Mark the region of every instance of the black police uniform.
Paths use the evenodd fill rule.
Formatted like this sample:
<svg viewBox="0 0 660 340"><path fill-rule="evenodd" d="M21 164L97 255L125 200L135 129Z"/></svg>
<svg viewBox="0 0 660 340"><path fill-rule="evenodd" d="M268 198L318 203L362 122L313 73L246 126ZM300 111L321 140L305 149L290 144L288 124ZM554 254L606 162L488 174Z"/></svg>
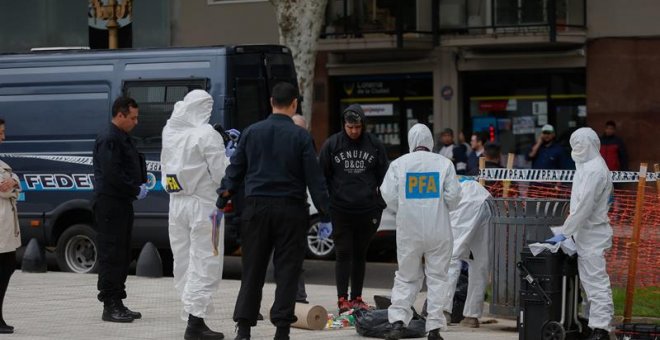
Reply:
<svg viewBox="0 0 660 340"><path fill-rule="evenodd" d="M126 298L125 284L131 257L130 243L134 217L133 202L139 193L141 184L146 182L146 168L144 157L139 153L128 134L111 123L108 128L97 136L93 152L94 179L95 183L94 188L95 196L93 209L97 239L98 259L99 263L98 272L98 299L106 304Z"/></svg>
<svg viewBox="0 0 660 340"><path fill-rule="evenodd" d="M219 192L228 191L235 194L243 182L245 186L245 207L241 214L242 266L242 279L233 317L239 324L255 326L261 302L263 284L270 256L274 249L273 261L277 286L274 303L270 311L271 322L278 327L288 327L297 320L294 311L298 280L305 254L306 234L309 210L306 200L306 188L309 187L311 196L323 222L329 222L329 199L324 178L317 160L311 136L305 129L295 125L288 115L274 113L266 119L250 126L242 134L229 166Z"/></svg>

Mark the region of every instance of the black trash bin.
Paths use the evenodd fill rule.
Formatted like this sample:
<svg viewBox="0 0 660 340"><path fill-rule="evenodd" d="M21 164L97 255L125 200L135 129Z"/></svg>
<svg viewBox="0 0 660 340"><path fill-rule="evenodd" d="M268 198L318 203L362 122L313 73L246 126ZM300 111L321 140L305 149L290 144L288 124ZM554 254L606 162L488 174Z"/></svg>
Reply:
<svg viewBox="0 0 660 340"><path fill-rule="evenodd" d="M518 319L519 340L550 340L581 339L588 331L585 320L578 318L579 282L577 267L577 257L565 255L560 249L556 254L546 250L536 256L532 254L529 248L525 247L520 255L521 260L518 265L521 280L520 291L520 309Z"/></svg>

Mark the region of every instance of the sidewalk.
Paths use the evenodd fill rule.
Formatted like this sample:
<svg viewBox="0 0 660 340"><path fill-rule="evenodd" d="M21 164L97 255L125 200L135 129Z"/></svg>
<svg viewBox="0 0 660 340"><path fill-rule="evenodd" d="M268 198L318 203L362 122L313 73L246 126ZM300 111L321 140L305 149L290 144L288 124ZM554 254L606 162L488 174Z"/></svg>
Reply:
<svg viewBox="0 0 660 340"><path fill-rule="evenodd" d="M4 305L4 319L16 328L15 333L5 338L14 340L24 339L182 339L186 323L179 318L181 305L175 294L171 278L152 279L129 276L127 284L128 298L124 302L130 308L143 313L143 319L127 324L110 323L101 321L102 305L96 299L96 275L87 275L53 272L41 274L28 274L16 271L10 282ZM240 281L224 280L215 296L216 313L207 319L207 324L213 329L224 333L227 340L235 338L234 323L231 318ZM517 333L501 330L508 327L515 327L515 321L499 320L496 324L483 325L480 329L468 329L457 326L450 327L450 331L441 333L446 340L498 339L518 339ZM358 335L353 328L337 330L311 331L293 328L290 339L368 339ZM316 285L307 285L310 302L324 306L331 313L336 313L336 295L334 286ZM272 339L275 329L266 319L252 330L252 339ZM267 315L274 296L274 284L265 284L261 313ZM364 296L371 297L375 294L390 294L389 290L379 289L365 289ZM421 294L416 304L420 306L425 296Z"/></svg>

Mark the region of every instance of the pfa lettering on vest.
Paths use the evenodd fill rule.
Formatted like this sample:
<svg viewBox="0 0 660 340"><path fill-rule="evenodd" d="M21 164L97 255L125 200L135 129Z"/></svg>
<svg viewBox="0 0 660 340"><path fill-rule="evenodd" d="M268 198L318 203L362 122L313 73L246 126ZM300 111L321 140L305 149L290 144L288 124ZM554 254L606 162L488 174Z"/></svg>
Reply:
<svg viewBox="0 0 660 340"><path fill-rule="evenodd" d="M440 198L440 172L425 172L423 173L406 173L406 199L435 199Z"/></svg>

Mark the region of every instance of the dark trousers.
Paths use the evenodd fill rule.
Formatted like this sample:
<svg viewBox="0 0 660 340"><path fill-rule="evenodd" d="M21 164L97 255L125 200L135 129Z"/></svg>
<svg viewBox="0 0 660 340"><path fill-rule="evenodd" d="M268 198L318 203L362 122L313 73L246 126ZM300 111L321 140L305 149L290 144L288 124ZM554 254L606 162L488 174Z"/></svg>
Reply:
<svg viewBox="0 0 660 340"><path fill-rule="evenodd" d="M97 286L99 291L98 299L105 303L115 300L121 300L126 298L125 284L131 259L130 243L134 216L132 201L101 195L96 198L94 205L95 226L97 233L96 241L97 245L99 266L98 267L98 281Z"/></svg>
<svg viewBox="0 0 660 340"><path fill-rule="evenodd" d="M242 272L241 285L234 311L233 319L240 324L255 326L262 298L262 290L271 253L273 251L274 278L276 283L275 299L270 311L271 322L277 327L286 327L297 320L294 314L296 294L298 289L298 281L305 254L305 249L308 208L304 201L282 198L248 197L241 218L242 262Z"/></svg>
<svg viewBox="0 0 660 340"><path fill-rule="evenodd" d="M3 318L3 314L2 309L5 295L8 285L10 279L16 267L16 251L11 251L13 252L0 253L0 325L4 326L5 322Z"/></svg>
<svg viewBox="0 0 660 340"><path fill-rule="evenodd" d="M361 214L348 214L335 211L332 211L333 232L336 255L335 274L337 289L337 295L340 297L348 298L348 292L349 278L351 283L351 299L361 296L365 276L366 258L369 243L376 232L380 222L382 210L378 210Z"/></svg>

